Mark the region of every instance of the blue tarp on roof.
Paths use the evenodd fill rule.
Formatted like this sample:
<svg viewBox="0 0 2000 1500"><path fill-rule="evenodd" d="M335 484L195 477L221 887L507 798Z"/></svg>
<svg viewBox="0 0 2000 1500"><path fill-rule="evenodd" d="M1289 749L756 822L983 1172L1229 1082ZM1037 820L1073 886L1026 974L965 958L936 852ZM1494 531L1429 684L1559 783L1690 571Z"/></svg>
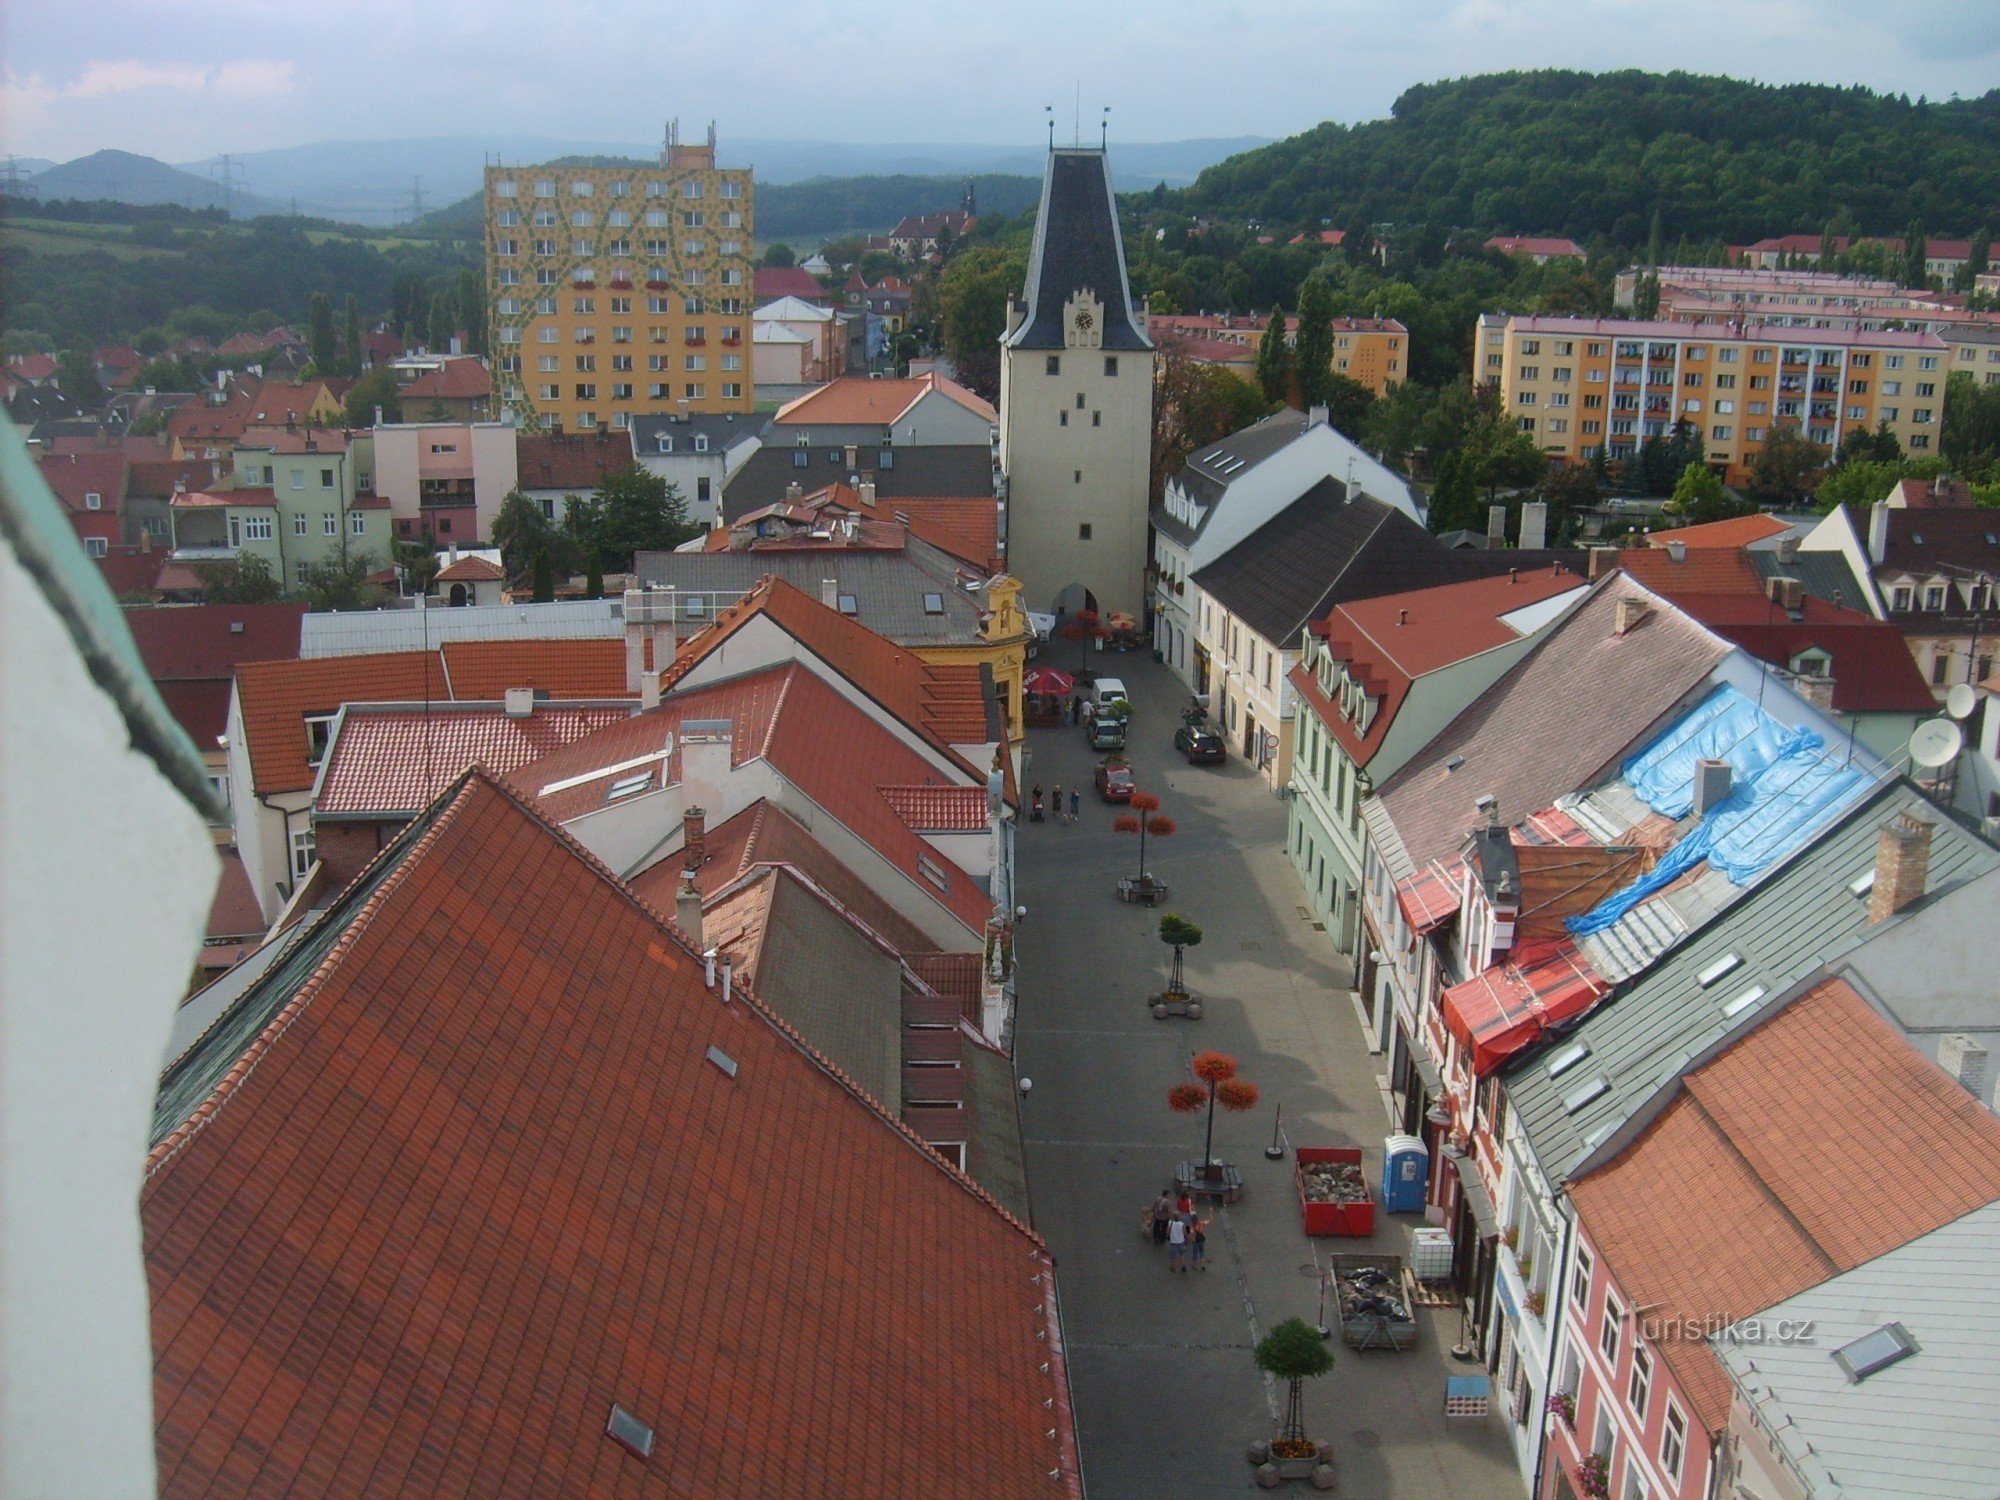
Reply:
<svg viewBox="0 0 2000 1500"><path fill-rule="evenodd" d="M1712 693L1622 766L1624 779L1647 805L1665 816L1679 818L1691 811L1697 763L1708 758L1730 762L1733 789L1640 880L1565 924L1570 932L1581 937L1603 930L1704 859L1740 887L1808 841L1812 834L1867 791L1871 777L1823 752L1825 741L1814 730L1784 726L1727 684Z"/></svg>

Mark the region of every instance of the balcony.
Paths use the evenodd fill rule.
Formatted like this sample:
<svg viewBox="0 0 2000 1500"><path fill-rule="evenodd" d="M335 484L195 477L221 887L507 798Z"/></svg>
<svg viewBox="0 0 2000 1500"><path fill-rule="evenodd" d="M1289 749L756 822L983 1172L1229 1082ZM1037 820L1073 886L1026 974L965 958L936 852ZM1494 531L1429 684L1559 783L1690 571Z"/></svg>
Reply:
<svg viewBox="0 0 2000 1500"><path fill-rule="evenodd" d="M689 335L684 338L684 344L688 347L705 347L707 343L705 336Z"/></svg>

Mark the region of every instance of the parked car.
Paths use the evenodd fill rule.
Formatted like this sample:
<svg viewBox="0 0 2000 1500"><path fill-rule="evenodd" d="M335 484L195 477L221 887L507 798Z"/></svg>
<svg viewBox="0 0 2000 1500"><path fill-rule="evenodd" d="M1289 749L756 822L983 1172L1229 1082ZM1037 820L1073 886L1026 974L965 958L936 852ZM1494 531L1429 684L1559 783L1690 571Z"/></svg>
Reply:
<svg viewBox="0 0 2000 1500"><path fill-rule="evenodd" d="M1225 742L1217 732L1203 724L1184 724L1175 732L1174 745L1190 763L1219 763L1226 760L1227 754Z"/></svg>
<svg viewBox="0 0 2000 1500"><path fill-rule="evenodd" d="M1124 704L1124 711L1119 717L1126 716L1131 710L1131 700L1122 680L1109 676L1098 676L1089 688L1090 699L1101 717L1116 704Z"/></svg>
<svg viewBox="0 0 2000 1500"><path fill-rule="evenodd" d="M1129 802L1136 788L1132 770L1128 762L1114 757L1101 762L1095 769L1094 780L1098 794L1105 802Z"/></svg>
<svg viewBox="0 0 2000 1500"><path fill-rule="evenodd" d="M1126 745L1126 725L1123 719L1108 715L1104 715L1092 720L1087 729L1087 740L1091 749L1099 751L1115 751L1124 749Z"/></svg>

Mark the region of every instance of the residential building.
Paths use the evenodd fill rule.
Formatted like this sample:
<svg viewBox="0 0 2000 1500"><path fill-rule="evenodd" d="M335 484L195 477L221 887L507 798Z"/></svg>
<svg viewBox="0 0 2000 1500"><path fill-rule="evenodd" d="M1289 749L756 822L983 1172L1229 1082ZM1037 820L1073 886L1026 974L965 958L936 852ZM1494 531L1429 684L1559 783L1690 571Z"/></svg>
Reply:
<svg viewBox="0 0 2000 1500"><path fill-rule="evenodd" d="M1321 480L1338 480L1345 489L1374 496L1420 520L1422 515L1406 483L1325 422L1323 412L1305 414L1286 408L1190 456L1179 472L1167 478L1162 498L1153 508L1152 607L1156 645L1165 661L1193 690L1207 691L1206 682L1198 685L1193 646L1200 599L1189 600L1188 579L1275 517Z"/></svg>
<svg viewBox="0 0 2000 1500"><path fill-rule="evenodd" d="M1022 581L1030 610L1142 614L1156 354L1131 295L1107 158L1103 150L1052 148L1048 157L1023 301L1010 304L1002 342L999 459L1008 507L1005 538L1010 571Z"/></svg>
<svg viewBox="0 0 2000 1500"><path fill-rule="evenodd" d="M568 498L589 496L606 478L630 468L636 462L628 439L605 428L591 433L548 433L516 432L516 484L524 495L538 504L547 520L561 521Z"/></svg>
<svg viewBox="0 0 2000 1500"><path fill-rule="evenodd" d="M1626 312L1633 308L1640 279L1650 276L1659 282L1659 303L1655 316L1669 320L1729 323L1750 318L1771 327L1832 328L1877 331L1890 327L1921 329L1951 338L1955 331L1991 328L1993 314L1968 310L1960 299L1926 288L1911 289L1888 279L1806 270L1763 270L1740 267L1629 267L1614 278L1614 305Z"/></svg>
<svg viewBox="0 0 2000 1500"><path fill-rule="evenodd" d="M1574 258L1580 260L1586 255L1583 247L1573 240L1565 237L1495 236L1483 241L1483 248L1512 256L1524 257L1539 265L1556 258Z"/></svg>
<svg viewBox="0 0 2000 1500"><path fill-rule="evenodd" d="M492 380L484 361L470 354L439 359L433 368L420 374L401 387L398 400L406 418L422 422L447 421L468 424L485 422L492 417Z"/></svg>
<svg viewBox="0 0 2000 1500"><path fill-rule="evenodd" d="M1913 786L1895 782L1869 797L1632 984L1572 1025L1514 1057L1498 1075L1504 1125L1492 1135L1500 1167L1499 1218L1512 1235L1498 1253L1493 1350L1516 1419L1515 1440L1524 1475L1536 1473L1547 1428L1539 1414L1561 1375L1555 1355L1569 1339L1593 1336L1561 1295L1577 1270L1571 1207L1564 1187L1638 1131L1688 1060L1704 1058L1818 982L1827 968L1843 971L1880 952L1868 971L1879 976L1893 959L1934 945L1941 953L1888 987L1905 1019L1884 1011L1911 1042L1934 1051L1939 1037L1922 1033L1947 1010L1965 1020L1964 989L1928 996L1926 981L1977 966L1977 943L1960 924L1965 910L1992 898L2000 857L1987 843L1939 818ZM1915 824L1926 836L1920 859L1905 858L1904 827Z"/></svg>
<svg viewBox="0 0 2000 1500"><path fill-rule="evenodd" d="M757 266L753 275L753 305L757 310L782 299L792 299L822 307L831 305L830 295L811 271L797 266Z"/></svg>
<svg viewBox="0 0 2000 1500"><path fill-rule="evenodd" d="M1836 507L1800 542L1801 554L1836 551L1865 582L1871 608L1900 631L1918 667L1940 702L1952 685L1981 683L1992 675L2000 631L2000 609L1996 609L1995 586L2000 579L2000 518L1973 504L1969 486L1956 479L1905 480L1869 508L1865 525L1844 507Z"/></svg>
<svg viewBox="0 0 2000 1500"><path fill-rule="evenodd" d="M754 355L753 377L757 386L771 396L794 392L798 387L820 385L843 377L848 367L848 325L833 308L787 296L760 307L752 314ZM742 350L722 351L721 360L735 360L734 369L742 371Z"/></svg>
<svg viewBox="0 0 2000 1500"><path fill-rule="evenodd" d="M1556 1385L1574 1400L1575 1422L1553 1424L1544 1496L1575 1485L1585 1455L1601 1454L1611 1493L1698 1498L1720 1492L1717 1451L1729 1425L1733 1384L1710 1336L1887 1254L2000 1199L2000 1122L1912 1048L1843 981L1829 978L1684 1072L1655 1096L1641 1132L1568 1187L1576 1214L1576 1249ZM1855 1192L1857 1184L1884 1184L1886 1164L1917 1152L1930 1165L1919 1193ZM1836 1350L1817 1343L1814 1357L1831 1362Z"/></svg>
<svg viewBox="0 0 2000 1500"><path fill-rule="evenodd" d="M396 539L467 548L492 537L492 525L506 496L522 483L520 455L527 441L508 423L489 421L465 422L378 424L374 431L374 492L387 503Z"/></svg>
<svg viewBox="0 0 2000 1500"><path fill-rule="evenodd" d="M147 1283L134 1196L162 1049L195 959L219 861L205 823L214 810L201 761L154 691L113 599L16 433L0 423L0 761L8 770L0 786L0 1264L0 1489L11 1495L89 1496L131 1500L158 1495ZM76 1413L97 1410L87 1441L77 1441Z"/></svg>
<svg viewBox="0 0 2000 1500"><path fill-rule="evenodd" d="M1818 264L1827 245L1822 234L1795 233L1761 239L1746 245L1729 247L1730 261L1763 270L1774 270L1790 263ZM1927 238L1924 245L1926 276L1950 279L1970 259L1970 240ZM1856 244L1867 242L1880 244L1891 261L1899 264L1906 244L1901 237L1851 236L1839 235L1832 238L1833 254L1844 255Z"/></svg>
<svg viewBox="0 0 2000 1500"><path fill-rule="evenodd" d="M941 239L960 239L976 225L978 219L967 209L954 209L926 215L907 215L888 234L888 245L892 252L910 260L919 259L939 251Z"/></svg>
<svg viewBox="0 0 2000 1500"><path fill-rule="evenodd" d="M392 557L388 502L360 481L366 471L372 484L372 441L334 429L256 429L246 429L232 448L233 485L223 490L178 493L171 502L175 562L194 565L249 555L261 557L284 588L303 586L313 567L362 559L380 567Z"/></svg>
<svg viewBox="0 0 2000 1500"><path fill-rule="evenodd" d="M1155 314L1148 318L1148 329L1164 351L1206 363L1221 365L1254 382L1257 353L1269 323L1268 316L1225 314ZM1408 329L1396 319L1333 318L1331 369L1367 387L1377 398L1408 379ZM1286 342L1295 345L1298 319L1289 315L1286 321Z"/></svg>
<svg viewBox="0 0 2000 1500"><path fill-rule="evenodd" d="M1587 460L1601 446L1615 459L1631 457L1642 443L1687 422L1702 434L1707 462L1730 484L1744 484L1773 426L1793 426L1815 443L1834 450L1849 433L1886 426L1909 453L1935 452L1942 423L1946 347L1938 336L1926 332L1788 328L1759 323L1727 324L1485 314L1476 329L1474 380L1497 382L1506 415L1552 459L1566 464Z"/></svg>
<svg viewBox="0 0 2000 1500"><path fill-rule="evenodd" d="M1966 374L1982 385L2000 384L2000 327L1988 323L1976 326L1959 324L1939 330L1950 351L1949 372ZM2000 295L2000 288L1996 288L1987 295Z"/></svg>
<svg viewBox="0 0 2000 1500"><path fill-rule="evenodd" d="M1928 1495L1968 1500L2000 1490L2000 1470L1981 1421L2000 1391L1993 1354L2000 1318L1986 1278L1965 1276L1967 1266L1991 1265L2000 1250L2000 1205L1988 1204L1767 1308L1715 1336L1712 1347L1731 1379L1729 1422L1717 1452L1718 1495L1796 1500L1835 1495L1884 1500L1907 1493L1916 1475ZM1813 1329L1812 1339L1764 1340L1764 1328Z"/></svg>
<svg viewBox="0 0 2000 1500"><path fill-rule="evenodd" d="M1553 566L1340 603L1307 625L1303 649L1288 674L1295 701L1287 848L1316 920L1323 921L1337 951L1359 960L1363 831L1360 816L1361 800L1377 782L1385 782L1424 744L1523 656L1538 637L1584 598L1586 583L1567 568ZM1391 1010L1372 988L1357 992L1372 1051L1388 1050Z"/></svg>
<svg viewBox="0 0 2000 1500"><path fill-rule="evenodd" d="M718 169L712 129L706 144L682 144L673 126L656 164L607 167L487 167L484 194L489 320L501 403L527 431L582 433L604 428L622 430L640 413L752 411L752 387L747 373L723 369L721 355L746 349L750 325L754 187L749 170Z"/></svg>
<svg viewBox="0 0 2000 1500"><path fill-rule="evenodd" d="M36 456L42 479L56 498L89 558L103 560L120 541L129 465L122 453L109 450L83 453L43 453Z"/></svg>
<svg viewBox="0 0 2000 1500"><path fill-rule="evenodd" d="M729 414L638 416L631 423L632 458L641 468L675 488L682 500L689 520L711 527L720 520L722 495L727 481L758 448L758 423Z"/></svg>
<svg viewBox="0 0 2000 1500"><path fill-rule="evenodd" d="M225 474L234 468L220 460L188 460L154 459L130 461L127 473L126 498L120 538L127 544L137 546L144 535L163 553L172 547L171 501L175 494L189 490L212 490L222 487Z"/></svg>
<svg viewBox="0 0 2000 1500"><path fill-rule="evenodd" d="M966 1453L978 1452L983 1488L1081 1496L1053 1267L1039 1238L676 928L630 894L530 799L476 770L451 787L167 1073L142 1202L153 1294L160 1471L168 1493L208 1490L245 1461L280 1488L590 1492L634 1487L749 1495L816 1487L926 1495L962 1482ZM837 1365L837 1400L822 1381L767 1382L759 1399L785 1442L761 1443L730 1429L743 1412L741 1370ZM823 1241L798 1226L845 1224L858 1270L829 1292ZM325 1311L302 1327L256 1288L275 1256L301 1302ZM665 1222L706 1268L691 1282L658 1250ZM370 1132L306 1127L354 1109L390 1124ZM540 1425L510 1392L566 1392ZM768 1171L758 1161L826 1156L840 1171ZM431 1084L436 1068L474 1079L446 1102ZM291 1391L277 1408L260 1398L277 1383ZM916 1347L938 1378L912 1375ZM469 1181L483 1210L458 1211Z"/></svg>

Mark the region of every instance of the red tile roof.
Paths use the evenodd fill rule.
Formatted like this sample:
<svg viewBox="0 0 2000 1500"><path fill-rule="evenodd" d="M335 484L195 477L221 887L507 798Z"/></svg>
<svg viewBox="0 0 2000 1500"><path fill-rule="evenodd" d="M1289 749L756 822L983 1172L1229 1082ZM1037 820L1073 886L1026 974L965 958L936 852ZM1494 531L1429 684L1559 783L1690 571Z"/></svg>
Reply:
<svg viewBox="0 0 2000 1500"><path fill-rule="evenodd" d="M274 491L267 487L245 487L210 491L192 490L175 493L169 503L172 508L188 509L226 508L230 507L275 509L277 504Z"/></svg>
<svg viewBox="0 0 2000 1500"><path fill-rule="evenodd" d="M1829 979L1774 1015L1723 1054L1683 1077L1678 1093L1625 1151L1568 1188L1582 1227L1628 1298L1664 1324L1684 1317L1705 1327L1746 1317L2000 1198L2000 1119L1910 1045L1843 980ZM1728 1418L1730 1381L1704 1340L1682 1337L1655 1344L1696 1406L1697 1428L1717 1431ZM1899 1170L1912 1160L1925 1163L1922 1173Z"/></svg>
<svg viewBox="0 0 2000 1500"><path fill-rule="evenodd" d="M444 568L434 576L437 582L475 581L504 581L506 575L500 567L480 556L468 556Z"/></svg>
<svg viewBox="0 0 2000 1500"><path fill-rule="evenodd" d="M790 296L823 306L830 298L816 277L797 266L787 267L757 267L753 277L753 296L760 303Z"/></svg>
<svg viewBox="0 0 2000 1500"><path fill-rule="evenodd" d="M40 454L37 460L42 476L67 510L75 514L87 511L86 494L95 493L100 497L99 510L116 515L125 499L128 464L121 452L96 450L82 453Z"/></svg>
<svg viewBox="0 0 2000 1500"><path fill-rule="evenodd" d="M161 1493L292 1492L415 1494L905 1495L1081 1493L1050 1261L1037 1238L819 1057L751 995L721 1007L685 940L500 784L475 774L357 905L330 949L210 1097L153 1152L141 1201L154 1329L156 1433ZM604 1434L613 1402L659 1434L650 1458L634 1458Z"/></svg>
<svg viewBox="0 0 2000 1500"><path fill-rule="evenodd" d="M475 357L446 359L438 368L426 372L401 390L399 398L405 401L435 399L473 399L491 396L491 378L483 362Z"/></svg>
<svg viewBox="0 0 2000 1500"><path fill-rule="evenodd" d="M536 687L560 698L628 698L623 639L517 640L468 640L448 642L441 648L452 696L460 701L499 701L509 688Z"/></svg>
<svg viewBox="0 0 2000 1500"><path fill-rule="evenodd" d="M1585 252L1574 240L1562 237L1535 237L1495 236L1484 242L1484 247L1509 254L1582 257Z"/></svg>
<svg viewBox="0 0 2000 1500"><path fill-rule="evenodd" d="M607 429L594 436L522 433L516 437L519 486L524 490L558 490L587 495L606 477L634 466L628 435L619 433L615 442Z"/></svg>
<svg viewBox="0 0 2000 1500"><path fill-rule="evenodd" d="M217 851L221 861L221 873L205 927L205 940L211 942L261 937L267 927L237 849L223 848Z"/></svg>
<svg viewBox="0 0 2000 1500"><path fill-rule="evenodd" d="M136 546L113 545L97 563L113 593L120 601L138 598L155 599L159 593L159 578L169 554L165 548L149 549Z"/></svg>
<svg viewBox="0 0 2000 1500"><path fill-rule="evenodd" d="M1932 712L1937 703L1902 634L1892 623L1808 595L1796 622L1782 608L1760 595L1715 595L1687 594L1674 596L1674 603L1712 630L1762 660L1787 669L1800 654L1816 649L1828 655L1833 683L1832 706L1839 712Z"/></svg>
<svg viewBox="0 0 2000 1500"><path fill-rule="evenodd" d="M135 497L154 499L171 499L178 486L191 490L219 487L225 479L221 460L192 459L180 460L163 459L159 460L135 460L130 465L127 482L128 494Z"/></svg>
<svg viewBox="0 0 2000 1500"><path fill-rule="evenodd" d="M1617 556L1617 565L1648 588L1670 599L1685 594L1715 594L1738 593L1761 596L1764 589L1763 578L1738 548L1689 547L1678 562L1665 547L1624 548Z"/></svg>
<svg viewBox="0 0 2000 1500"><path fill-rule="evenodd" d="M428 713L418 706L350 708L344 715L320 778L314 808L315 818L410 816L421 810L472 765L505 776L554 751L631 717L630 706L602 707L541 702L528 716L511 717L497 704L438 706Z"/></svg>
<svg viewBox="0 0 2000 1500"><path fill-rule="evenodd" d="M988 799L984 788L973 786L948 787L933 784L914 786L882 786L881 793L901 820L912 830L918 832L982 832L988 827Z"/></svg>
<svg viewBox="0 0 2000 1500"><path fill-rule="evenodd" d="M25 381L33 382L51 380L59 371L59 362L49 354L34 353L21 356L7 362L4 368L6 372Z"/></svg>
<svg viewBox="0 0 2000 1500"><path fill-rule="evenodd" d="M1654 532L1646 540L1652 547L1663 547L1669 542L1680 542L1691 548L1725 548L1733 550L1785 533L1791 529L1788 523L1766 513L1757 513L1707 523Z"/></svg>
<svg viewBox="0 0 2000 1500"><path fill-rule="evenodd" d="M936 373L917 378L896 380L843 377L782 406L773 419L774 424L823 425L889 425L925 394L935 390L989 422L998 420L993 407L968 389Z"/></svg>
<svg viewBox="0 0 2000 1500"><path fill-rule="evenodd" d="M301 623L307 607L301 603L273 603L269 604L176 606L126 611L125 620L149 674L158 682L195 678L228 680L240 662L296 659L300 648Z"/></svg>
<svg viewBox="0 0 2000 1500"><path fill-rule="evenodd" d="M999 501L992 497L896 497L877 500L877 511L904 518L910 534L971 565L996 572L1000 570L1004 561L999 552Z"/></svg>

